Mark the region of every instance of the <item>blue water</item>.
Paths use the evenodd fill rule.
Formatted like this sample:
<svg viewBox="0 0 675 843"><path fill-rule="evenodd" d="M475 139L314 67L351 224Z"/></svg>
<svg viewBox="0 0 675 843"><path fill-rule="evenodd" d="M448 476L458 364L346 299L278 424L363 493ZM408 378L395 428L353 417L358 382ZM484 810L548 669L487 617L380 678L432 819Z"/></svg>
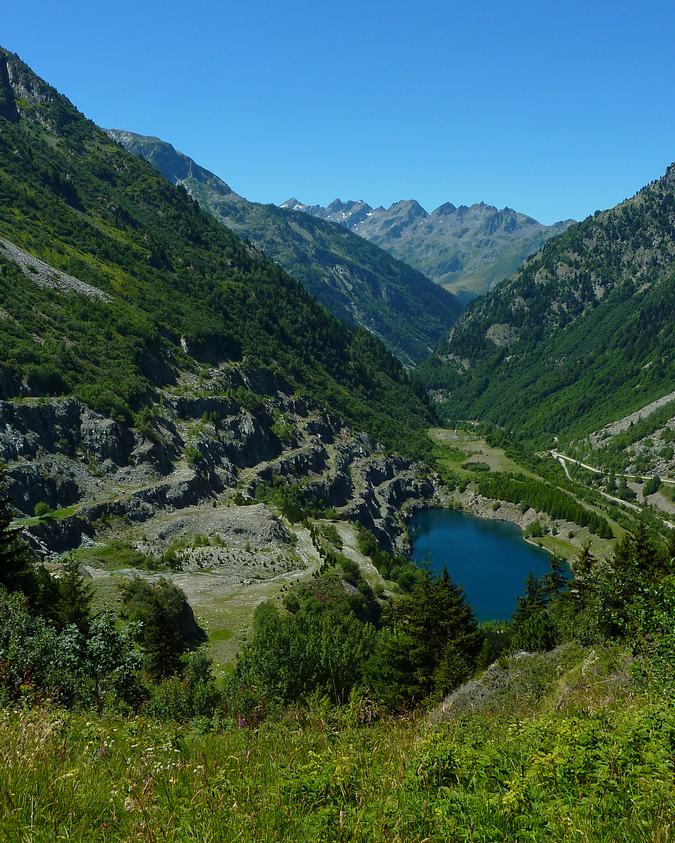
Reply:
<svg viewBox="0 0 675 843"><path fill-rule="evenodd" d="M480 621L507 619L515 609L516 599L524 593L525 582L530 571L539 578L550 570L548 553L525 542L520 529L511 523L480 518L450 509L436 509L415 514L408 524L412 546L412 558L419 566L427 559L434 573L441 573L445 565L454 583L463 587L467 599Z"/></svg>

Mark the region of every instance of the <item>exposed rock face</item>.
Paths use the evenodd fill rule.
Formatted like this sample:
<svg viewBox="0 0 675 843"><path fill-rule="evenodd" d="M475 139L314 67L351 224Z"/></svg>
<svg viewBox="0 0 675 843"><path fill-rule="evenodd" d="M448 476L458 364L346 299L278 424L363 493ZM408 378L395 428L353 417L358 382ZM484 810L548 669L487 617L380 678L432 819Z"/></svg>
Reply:
<svg viewBox="0 0 675 843"><path fill-rule="evenodd" d="M9 64L6 57L0 56L0 116L12 122L18 122L19 118L9 76Z"/></svg>
<svg viewBox="0 0 675 843"><path fill-rule="evenodd" d="M498 347L508 347L516 341L517 335L510 325L503 323L495 323L488 328L486 332L487 338Z"/></svg>
<svg viewBox="0 0 675 843"><path fill-rule="evenodd" d="M55 290L62 292L79 294L102 301L109 301L110 297L97 288L63 272L58 270L41 260L31 255L6 239L0 238L0 255L17 264L23 273L27 277L40 287Z"/></svg>
<svg viewBox="0 0 675 843"><path fill-rule="evenodd" d="M436 494L435 482L409 462L382 453L366 436L356 434L307 400L291 397L271 373L223 367L211 371L205 382L179 385L179 395L167 390L153 409L152 425L142 431L97 414L75 398L27 399L0 402L0 458L6 465L9 497L19 516L29 518L40 501L54 508L73 507L73 512L31 524L27 529L39 550L61 552L94 539L100 527L116 519L127 525L149 524L148 553L163 542L159 522L169 529L162 516L183 512L185 517L170 516L170 529L226 536L230 545L240 533L251 546L284 541L284 529L265 506L236 506L239 497L252 501L261 483L296 484L302 498L320 507L335 507L340 517L368 526L385 546L405 545L404 518L415 506L428 505ZM233 383L258 387L247 409L226 391Z"/></svg>

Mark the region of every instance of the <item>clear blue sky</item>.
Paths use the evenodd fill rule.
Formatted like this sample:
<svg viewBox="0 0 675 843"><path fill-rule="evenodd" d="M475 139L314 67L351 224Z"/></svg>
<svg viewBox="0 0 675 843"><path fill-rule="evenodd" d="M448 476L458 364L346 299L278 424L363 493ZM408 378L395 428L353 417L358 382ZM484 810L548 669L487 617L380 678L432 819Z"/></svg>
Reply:
<svg viewBox="0 0 675 843"><path fill-rule="evenodd" d="M593 0L560 2L453 2L274 0L163 2L156 0L69 0L41 2L4 2L0 23L0 44L16 52L98 124L161 136L228 181L234 189L253 200L279 203L293 194L306 202L326 203L334 198L363 198L375 205L415 196L429 211L443 202L468 203L481 200L527 212L546 222L568 217L578 218L616 203L661 174L675 158L675 3Z"/></svg>

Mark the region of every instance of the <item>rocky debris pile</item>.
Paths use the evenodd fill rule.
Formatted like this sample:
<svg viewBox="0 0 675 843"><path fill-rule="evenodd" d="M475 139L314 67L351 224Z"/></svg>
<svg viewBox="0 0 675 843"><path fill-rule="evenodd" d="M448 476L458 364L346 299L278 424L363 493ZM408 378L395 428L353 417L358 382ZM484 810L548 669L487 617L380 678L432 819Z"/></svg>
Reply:
<svg viewBox="0 0 675 843"><path fill-rule="evenodd" d="M30 279L40 288L53 289L63 293L73 293L82 295L102 301L110 301L110 297L105 293L97 288L57 269L26 252L10 241L0 238L0 256L17 264L25 276Z"/></svg>

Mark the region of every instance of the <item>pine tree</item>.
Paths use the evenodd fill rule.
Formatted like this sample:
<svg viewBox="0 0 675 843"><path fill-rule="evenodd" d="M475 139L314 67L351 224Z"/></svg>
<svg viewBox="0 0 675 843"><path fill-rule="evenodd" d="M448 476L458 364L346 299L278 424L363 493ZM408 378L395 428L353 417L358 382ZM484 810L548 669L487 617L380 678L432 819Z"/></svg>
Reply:
<svg viewBox="0 0 675 843"><path fill-rule="evenodd" d="M530 573L526 581L525 595L518 598L516 609L513 615L512 623L515 626L525 621L546 607L546 595L543 582Z"/></svg>
<svg viewBox="0 0 675 843"><path fill-rule="evenodd" d="M12 520L12 514L9 500L4 493L4 469L0 465L0 585L4 586L8 592L21 591L29 597L35 598L38 589L38 585L35 571L33 555L25 542L21 539L19 530L11 526Z"/></svg>
<svg viewBox="0 0 675 843"><path fill-rule="evenodd" d="M482 645L482 635L470 606L466 603L462 589L455 585L445 569L441 577L435 579L428 570L418 581L410 595L400 600L392 610L388 629L381 633L375 654L369 669L371 680L381 694L388 699L397 698L402 702L413 702L443 695L466 679L475 668L476 659ZM392 682L397 684L396 688L391 687Z"/></svg>
<svg viewBox="0 0 675 843"><path fill-rule="evenodd" d="M582 579L590 574L597 560L593 555L588 544L583 545L578 554L574 566L575 576Z"/></svg>
<svg viewBox="0 0 675 843"><path fill-rule="evenodd" d="M153 584L137 577L126 583L122 589L125 606L122 613L129 619L137 623L137 641L144 652L146 669L153 679L158 680L177 673L181 667L181 656L191 645L202 642L206 636L195 620L191 609L182 590L163 577Z"/></svg>
<svg viewBox="0 0 675 843"><path fill-rule="evenodd" d="M86 635L89 630L92 599L93 595L91 586L86 582L81 573L79 563L70 555L64 564L62 576L58 582L59 588L55 614L57 622L62 628L74 624L80 632Z"/></svg>
<svg viewBox="0 0 675 843"><path fill-rule="evenodd" d="M564 589L567 583L563 560L554 554L550 560L551 571L543 578L543 589L546 600L549 601L559 595Z"/></svg>
<svg viewBox="0 0 675 843"><path fill-rule="evenodd" d="M511 629L511 645L515 650L538 651L551 649L557 642L557 633L555 624L548 610L548 606L551 596L551 585L554 577L557 582L558 575L555 571L540 580L530 574L527 579L525 595L518 599L517 606L512 618ZM561 567L559 561L556 567Z"/></svg>
<svg viewBox="0 0 675 843"><path fill-rule="evenodd" d="M667 572L666 560L662 556L653 540L645 523L641 521L632 537L630 544L633 556L638 562L645 579L650 581L660 577Z"/></svg>
<svg viewBox="0 0 675 843"><path fill-rule="evenodd" d="M573 566L574 572L574 577L570 589L572 598L583 603L587 600L591 584L592 571L597 562L590 549L590 545L586 544L579 551Z"/></svg>

